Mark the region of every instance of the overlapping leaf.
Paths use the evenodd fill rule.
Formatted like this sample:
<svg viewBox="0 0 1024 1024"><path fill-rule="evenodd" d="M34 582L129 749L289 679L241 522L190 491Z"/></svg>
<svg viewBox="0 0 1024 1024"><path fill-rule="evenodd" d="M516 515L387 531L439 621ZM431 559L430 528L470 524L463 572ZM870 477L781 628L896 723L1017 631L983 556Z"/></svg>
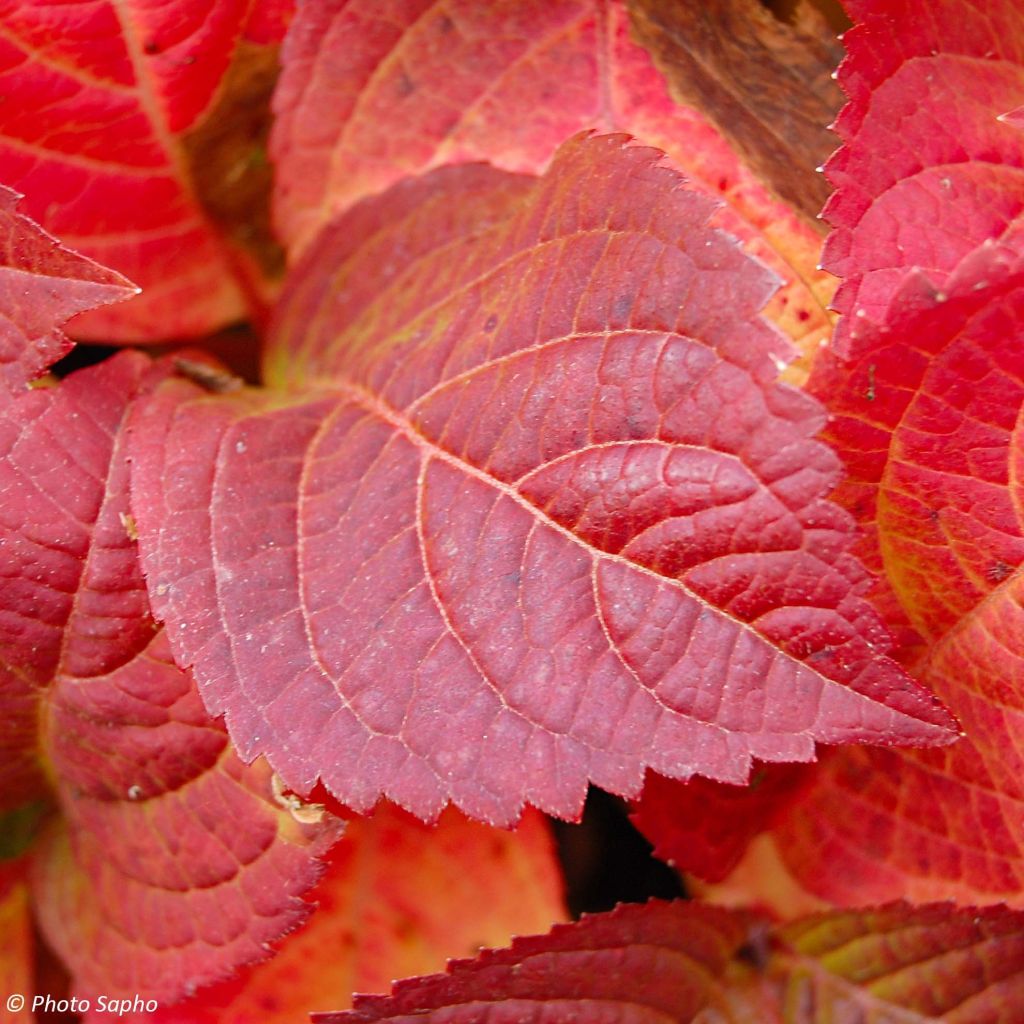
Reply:
<svg viewBox="0 0 1024 1024"><path fill-rule="evenodd" d="M273 959L243 971L238 977L200 993L189 1002L151 1014L125 1015L126 1024L284 1024L303 1020L312 1010L350 1005L352 992L387 992L394 978L443 969L448 957L475 955L481 947L502 945L515 935L542 931L564 917L560 877L546 822L537 812L526 815L516 832L497 831L468 821L451 810L434 826L427 826L385 804L367 818L350 821L343 840L332 849L323 878L307 897L318 906L303 929L289 936ZM95 1024L102 1024L103 1016L95 1013Z"/></svg>
<svg viewBox="0 0 1024 1024"><path fill-rule="evenodd" d="M484 160L513 171L542 172L559 144L580 130L624 131L662 149L695 187L726 201L716 220L780 275L785 284L766 311L809 354L831 329L824 307L831 295L831 279L818 272L820 236L772 194L698 109L675 104L646 52L631 39L625 2L617 0L534 0L528 3L490 5L461 0L331 0L300 7L283 52L284 71L275 98L276 120L271 144L277 166L276 213L279 229L294 252L304 249L331 214L406 177L451 162ZM717 8L708 8L706 38L727 40L734 30ZM786 106L806 106L808 83L787 78ZM751 77L771 77L756 51L743 59ZM811 177L821 154L807 150L798 162ZM709 40L689 39L702 64ZM787 66L804 57L800 42L786 57ZM793 34L779 25L775 34Z"/></svg>
<svg viewBox="0 0 1024 1024"><path fill-rule="evenodd" d="M763 921L694 903L632 905L553 930L549 935L517 940L510 949L484 952L477 960L450 963L447 974L398 982L391 996L360 996L350 1012L314 1015L315 1024L377 1024L407 1022L554 1024L583 1020L597 1024L646 1024L668 1021L678 1024L762 1024L766 1021L806 1024L823 1020L871 1020L883 1024L929 1024L938 1019L955 1024L1010 1024L1017 1019L1024 994L1024 918L1003 908L955 910L944 904L913 908L901 903L877 909L816 916L770 931Z"/></svg>
<svg viewBox="0 0 1024 1024"><path fill-rule="evenodd" d="M559 814L575 815L589 780L625 795L639 790L645 765L677 778L697 773L741 782L752 759L809 760L815 741L946 742L948 717L878 651L886 637L858 592L861 571L846 553L851 524L823 498L835 479L834 457L812 439L821 422L815 403L774 381L778 336L755 313L770 289L770 277L706 222L710 203L684 190L651 151L601 136L567 143L548 174L537 182L481 167L447 168L362 205L332 228L296 270L271 345L267 376L291 390L212 397L185 381L169 382L137 416L133 499L152 599L181 664L193 665L210 713L223 714L244 757L266 753L291 788L305 792L319 776L344 803L365 809L383 793L422 816L436 813L448 799L486 821L508 821L526 801Z"/></svg>
<svg viewBox="0 0 1024 1024"><path fill-rule="evenodd" d="M130 282L119 275L65 248L17 210L19 195L0 184L0 387L16 394L71 348L72 343L62 331L66 322L80 313L127 298L137 291Z"/></svg>
<svg viewBox="0 0 1024 1024"><path fill-rule="evenodd" d="M29 1024L34 1018L29 1006L17 1007L7 1003L8 997L15 994L31 993L33 989L33 958L34 946L28 888L20 864L14 865L0 861L0 980L6 1012L5 1020L12 1024Z"/></svg>
<svg viewBox="0 0 1024 1024"><path fill-rule="evenodd" d="M197 984L223 977L238 965L266 955L267 944L301 921L310 909L299 897L317 878L316 856L337 834L333 823L301 824L277 798L266 762L244 766L230 750L224 729L206 715L191 679L172 663L164 635L151 619L128 514L122 423L127 406L152 371L148 359L128 354L68 378L59 388L27 393L5 407L2 473L4 542L0 554L0 643L5 677L17 686L3 691L3 718L17 724L16 742L4 750L2 802L8 807L48 795L60 807L32 854L36 913L47 938L69 966L80 994L148 992L148 997L171 1002Z"/></svg>
<svg viewBox="0 0 1024 1024"><path fill-rule="evenodd" d="M825 246L824 266L844 279L834 305L844 315L837 338L842 348L862 318L882 324L893 296L910 273L922 269L937 289L963 258L985 239L1000 237L1024 208L1024 148L1019 127L1000 118L1020 106L1024 90L1024 10L1013 0L900 0L890 3L850 0L845 6L857 24L843 38L849 54L838 78L849 99L835 126L844 144L826 166L827 175L836 190L824 213L835 229Z"/></svg>
<svg viewBox="0 0 1024 1024"><path fill-rule="evenodd" d="M163 4L93 0L80 4L55 4L40 0L5 0L0 5L0 94L0 161L5 182L26 194L25 211L73 248L129 276L145 293L127 305L90 314L74 325L78 337L139 340L202 333L244 315L246 282L255 283L259 241L231 231L240 225L230 205L252 195L247 185L260 177L258 126L248 123L274 80L273 33L282 31L286 0L225 0ZM237 101L250 119L235 118L236 137L219 124L229 103ZM259 221L259 204L253 201L243 213L251 236Z"/></svg>
<svg viewBox="0 0 1024 1024"><path fill-rule="evenodd" d="M853 362L822 367L837 415L830 434L849 460L848 497L855 494L878 547L878 560L911 621L929 643L919 655L919 675L947 702L961 722L967 739L941 753L844 751L829 759L802 800L773 830L778 853L800 884L819 896L843 904L902 896L923 900L941 897L970 902L999 898L1019 905L1024 884L1024 747L1024 663L1020 565L1024 557L1024 531L1019 490L1021 449L1019 427L1024 389L1019 340L1024 322L1024 261L994 244L981 246L950 277L939 296L923 277L909 282L893 302L885 330L868 332L856 344Z"/></svg>

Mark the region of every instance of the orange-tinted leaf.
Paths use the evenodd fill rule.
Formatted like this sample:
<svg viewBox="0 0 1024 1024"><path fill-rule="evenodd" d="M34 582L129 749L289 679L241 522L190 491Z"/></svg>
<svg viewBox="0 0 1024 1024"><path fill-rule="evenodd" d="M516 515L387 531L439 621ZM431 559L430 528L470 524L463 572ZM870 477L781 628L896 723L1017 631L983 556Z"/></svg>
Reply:
<svg viewBox="0 0 1024 1024"><path fill-rule="evenodd" d="M422 816L436 814L448 799L483 820L509 821L526 801L563 816L579 812L588 779L621 794L636 794L646 765L668 775L744 780L752 760L809 760L816 741L946 742L950 719L881 652L886 636L858 591L861 570L846 554L852 524L823 498L835 480L835 459L812 438L822 420L814 401L775 382L779 336L756 315L772 285L767 273L706 224L710 203L679 186L651 151L598 136L570 141L539 182L477 166L443 169L360 206L332 227L295 271L270 349L268 377L291 391L208 396L186 381L169 382L137 416L133 501L152 598L181 664L194 665L207 707L222 714L244 757L265 753L291 788L306 793L319 776L346 805L366 809L383 793Z"/></svg>
<svg viewBox="0 0 1024 1024"><path fill-rule="evenodd" d="M816 218L830 193L817 168L834 150L834 140L827 127L840 108L841 94L831 76L843 52L823 17L809 4L802 4L792 24L782 20L757 0L720 0L713 4L689 4L660 0L630 0L631 23L641 42L651 50L679 100L702 111L783 199L808 218Z"/></svg>
<svg viewBox="0 0 1024 1024"><path fill-rule="evenodd" d="M584 1020L591 1024L704 1024L817 1024L821 1021L875 1021L879 1024L1015 1024L1024 995L1024 915L1000 908L956 910L944 904L913 908L905 904L811 917L769 932L765 922L694 903L627 906L553 930L549 935L517 940L510 949L484 952L477 960L450 963L447 974L398 982L389 997L368 996L357 999L353 1011L314 1015L315 1024L477 1024L565 1024Z"/></svg>
<svg viewBox="0 0 1024 1024"><path fill-rule="evenodd" d="M5 1010L4 1020L10 1024L29 1024L35 1019L30 1007L34 987L33 968L34 945L28 887L23 876L22 863L11 864L0 861L0 1004ZM9 997L22 994L27 1001L20 1007L9 1002Z"/></svg>
<svg viewBox="0 0 1024 1024"><path fill-rule="evenodd" d="M8 741L0 767L3 805L16 806L38 796L54 798L64 816L50 821L32 855L37 916L48 941L66 960L80 995L134 993L168 1002L267 953L267 944L301 921L310 909L299 897L319 875L315 858L338 831L330 821L303 826L277 798L265 762L244 766L231 751L223 728L205 713L192 680L171 662L165 638L151 618L128 514L123 420L127 407L148 380L165 372L137 354L126 354L68 378L57 388L28 392L5 407L2 473L4 542L0 550L0 629L5 677L14 683L0 694Z"/></svg>
<svg viewBox="0 0 1024 1024"><path fill-rule="evenodd" d="M290 6L285 0L187 0L168 5L147 0L90 0L76 4L56 4L41 0L0 1L0 92L0 163L6 183L26 194L25 211L74 248L122 272L144 289L130 304L85 316L73 326L76 337L140 340L203 333L241 316L247 307L239 279L254 276L241 249L228 245L211 223L204 200L215 188L208 179L220 172L233 174L239 191L253 152L235 138L232 161L221 146L221 163L210 159L211 145L200 140L196 153L198 172L190 168L191 143L200 135L207 117L224 101L223 88L233 61L266 51L276 14ZM261 43L245 41L250 19Z"/></svg>
<svg viewBox="0 0 1024 1024"><path fill-rule="evenodd" d="M286 938L274 958L242 972L238 977L200 993L187 1003L152 1014L124 1017L131 1024L292 1024L313 1010L349 1005L354 992L387 992L394 978L442 969L449 957L475 955L481 947L502 945L513 936L543 930L564 916L558 870L545 820L535 812L526 815L516 832L502 832L468 821L456 812L448 810L435 826L427 826L386 804L368 818L349 821L344 839L333 848L323 877L307 898L318 905L305 927Z"/></svg>
<svg viewBox="0 0 1024 1024"><path fill-rule="evenodd" d="M831 296L832 280L818 271L820 236L771 193L699 111L675 104L648 54L631 39L625 4L616 0L544 0L498 5L459 0L326 0L301 7L285 44L271 148L278 168L275 205L278 227L294 254L304 249L331 215L409 175L454 162L484 160L513 171L541 173L562 141L581 130L624 131L664 150L695 187L726 202L715 222L742 239L750 252L768 264L785 282L766 312L810 355L831 329L825 306ZM807 156L807 171L818 161Z"/></svg>
<svg viewBox="0 0 1024 1024"><path fill-rule="evenodd" d="M17 211L19 195L0 184L0 389L17 393L69 350L73 344L61 330L67 321L83 312L128 298L138 291L131 283L119 275L65 248L31 220Z"/></svg>
<svg viewBox="0 0 1024 1024"><path fill-rule="evenodd" d="M917 673L956 713L967 738L943 752L841 751L826 762L800 800L773 828L775 850L802 887L820 897L847 905L867 900L952 898L965 903L1001 899L1020 906L1024 879L1024 666L1021 564L1024 559L1024 524L1019 493L1024 370L1018 342L1024 317L1024 260L988 242L963 261L938 295L922 274L908 281L892 301L885 329L869 329L852 341L852 362L824 364L811 382L821 394L827 384L835 414L829 437L846 456L851 475L840 496L873 529L867 538L907 618L929 643L917 651Z"/></svg>
<svg viewBox="0 0 1024 1024"><path fill-rule="evenodd" d="M1000 237L1024 208L1024 150L1020 128L1000 117L1020 105L1024 89L1024 8L1014 0L993 0L980 5L959 0L899 0L884 3L850 0L845 5L856 25L843 37L849 55L840 68L839 81L849 98L835 126L844 144L827 164L827 175L836 190L824 213L835 229L827 242L823 263L843 280L834 307L845 316L837 331L840 348L857 328L857 319L883 323L892 297L909 274L924 270L934 287L941 290L948 275L983 239Z"/></svg>

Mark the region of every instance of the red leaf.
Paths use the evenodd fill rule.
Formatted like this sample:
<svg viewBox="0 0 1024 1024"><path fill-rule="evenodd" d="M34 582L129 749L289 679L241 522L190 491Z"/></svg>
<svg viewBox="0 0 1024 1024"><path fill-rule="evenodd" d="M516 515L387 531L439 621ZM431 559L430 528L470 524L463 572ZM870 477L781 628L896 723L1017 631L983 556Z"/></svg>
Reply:
<svg viewBox="0 0 1024 1024"><path fill-rule="evenodd" d="M811 399L774 383L777 336L755 313L771 287L766 273L705 224L709 208L646 150L606 137L573 140L538 183L481 167L449 168L362 205L331 229L296 270L269 354L269 377L297 390L209 397L187 382L171 382L138 414L134 500L152 598L181 664L193 664L209 710L223 714L244 757L265 752L291 787L304 793L319 776L344 803L366 809L383 793L421 815L435 815L447 799L484 820L509 821L525 800L560 815L577 814L589 779L617 793L636 794L646 765L668 775L744 780L752 760L809 760L818 741L946 742L949 717L877 650L886 638L866 603L857 597L861 571L846 554L851 523L823 498L836 479L834 457L813 439L821 414Z"/></svg>
<svg viewBox="0 0 1024 1024"><path fill-rule="evenodd" d="M637 1024L723 1020L811 1024L823 1020L871 1020L926 1024L940 1019L956 1024L1010 1024L1024 999L1024 915L999 908L956 910L944 904L913 908L905 904L811 917L769 933L763 922L695 903L631 905L555 929L549 935L516 940L510 949L484 952L478 959L451 962L447 974L396 982L392 996L360 996L350 1012L314 1014L315 1024L442 1024L558 1024L584 1020L596 1024Z"/></svg>
<svg viewBox="0 0 1024 1024"><path fill-rule="evenodd" d="M286 939L272 959L241 972L237 977L197 994L190 1001L149 1014L125 1015L123 1021L140 1024L292 1024L324 1006L350 1006L352 992L388 992L394 978L443 969L448 957L475 955L482 946L504 944L514 935L545 929L564 916L561 897L561 878L546 822L538 812L529 813L515 832L498 831L469 821L450 809L434 827L425 825L393 807L383 804L369 817L349 821L344 838L329 852L326 873L307 897L317 905L307 924ZM102 1014L94 1014L86 1024L104 1024Z"/></svg>
<svg viewBox="0 0 1024 1024"><path fill-rule="evenodd" d="M740 861L752 838L770 828L774 815L790 803L806 773L802 766L774 765L759 767L744 788L699 778L681 782L653 775L648 778L640 798L634 805L631 821L654 846L654 854L680 871L691 873L709 882L718 882L725 878Z"/></svg>
<svg viewBox="0 0 1024 1024"><path fill-rule="evenodd" d="M243 257L226 245L203 207L203 183L190 171L188 145L221 94L231 62L243 49L248 22L264 37L285 0L215 0L182 0L170 5L137 0L116 4L108 0L91 0L84 4L56 4L41 0L1 0L0 85L6 101L0 107L0 157L5 181L26 194L25 210L72 247L128 275L145 293L124 307L84 317L75 326L76 336L103 339L145 339L202 333L242 316L247 307L235 272L244 274Z"/></svg>
<svg viewBox="0 0 1024 1024"><path fill-rule="evenodd" d="M10 996L18 994L31 995L33 987L33 961L34 943L27 884L21 878L21 866L0 862L0 969L0 997L6 1005L6 1021L10 1024L30 1024L35 1019L28 1004L20 1007L8 1001Z"/></svg>
<svg viewBox="0 0 1024 1024"><path fill-rule="evenodd" d="M509 171L541 173L562 141L581 130L623 131L664 150L694 188L725 200L715 223L741 238L750 251L779 274L785 284L766 311L809 354L832 329L825 307L832 293L832 279L816 271L821 237L785 204L777 200L699 110L674 103L649 54L632 40L626 5L618 0L538 0L502 5L446 0L326 0L301 6L286 40L271 148L277 165L275 208L279 231L294 253L305 249L332 214L407 177L447 164L484 160ZM719 10L711 9L706 28L709 37L732 35ZM803 105L806 88L800 83L790 103ZM748 54L744 63L755 74L760 61ZM808 155L807 170L818 161Z"/></svg>
<svg viewBox="0 0 1024 1024"><path fill-rule="evenodd" d="M862 317L883 323L892 297L909 274L922 269L936 288L943 288L947 276L983 239L1000 237L1024 208L1024 146L1020 129L999 117L1020 105L1024 83L1024 11L1015 0L992 0L979 9L960 0L899 0L883 3L849 0L845 6L856 24L843 38L849 55L840 67L839 82L850 98L835 125L844 144L827 164L826 173L836 190L824 213L835 228L827 243L823 263L843 280L834 307L851 318L840 322L837 339L842 348Z"/></svg>
<svg viewBox="0 0 1024 1024"><path fill-rule="evenodd" d="M28 218L17 212L18 194L0 184L0 388L18 393L73 346L61 329L68 320L85 311L130 297L139 290L119 275L64 247Z"/></svg>
<svg viewBox="0 0 1024 1024"><path fill-rule="evenodd" d="M905 613L931 646L918 656L918 673L958 716L967 738L942 753L842 751L826 762L800 801L773 829L775 848L800 885L822 898L841 904L905 897L917 900L952 898L965 903L1002 899L1020 906L1024 887L1024 760L1018 739L1024 726L1024 617L1021 612L1024 529L1020 496L1022 365L1017 339L1024 316L1024 261L986 242L951 274L940 297L921 275L909 281L891 303L887 324L854 340L851 364L834 362L811 381L820 391L827 382L836 414L829 436L846 455L851 475L842 498L855 497L876 548L876 557Z"/></svg>
<svg viewBox="0 0 1024 1024"><path fill-rule="evenodd" d="M547 935L517 939L508 950L485 950L478 959L451 961L447 974L396 982L392 996L357 996L351 1012L314 1014L315 1024L368 1024L372 1022L416 1020L462 1024L484 1020L498 1024L532 1024L584 1020L597 1024L638 1024L662 1019L683 1024L694 1019L720 987L727 966L747 938L748 922L726 911L701 904L680 902L620 906L612 913L590 916L573 925L558 925Z"/></svg>
<svg viewBox="0 0 1024 1024"><path fill-rule="evenodd" d="M16 723L16 742L3 752L1 800L10 807L42 795L55 796L62 812L33 854L36 911L43 931L71 968L79 994L135 994L168 1002L267 953L267 944L301 921L310 908L298 898L317 878L316 857L337 835L334 824L300 825L276 798L266 763L244 766L231 751L223 728L205 713L190 677L175 667L149 610L128 514L122 423L130 400L152 379L166 373L139 355L127 354L69 377L59 388L29 392L4 408L0 486L11 498L3 507L4 542L0 551L0 637L7 686L1 694L4 723Z"/></svg>

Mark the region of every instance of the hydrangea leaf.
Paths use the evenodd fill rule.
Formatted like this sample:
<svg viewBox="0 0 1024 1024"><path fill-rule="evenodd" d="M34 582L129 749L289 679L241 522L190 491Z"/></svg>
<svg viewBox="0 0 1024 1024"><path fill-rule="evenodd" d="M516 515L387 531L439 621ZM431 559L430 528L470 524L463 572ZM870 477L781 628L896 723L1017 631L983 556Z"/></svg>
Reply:
<svg viewBox="0 0 1024 1024"><path fill-rule="evenodd" d="M941 296L923 275L911 279L893 300L885 329L866 330L853 344L852 361L824 363L811 382L820 392L827 383L835 416L828 436L847 459L849 479L840 495L871 529L867 539L908 619L929 642L916 651L916 674L936 691L959 718L967 738L943 753L842 751L826 761L807 790L773 828L774 852L801 886L821 898L847 905L864 900L950 898L969 903L1001 899L1019 906L1024 875L1024 810L1022 733L1024 704L1020 565L1024 559L1024 531L1019 492L1021 449L1019 423L1024 401L1018 340L1024 315L1024 261L996 243L984 243L952 273Z"/></svg>
<svg viewBox="0 0 1024 1024"><path fill-rule="evenodd" d="M715 220L780 275L784 283L766 311L809 357L832 329L825 307L832 295L832 279L818 271L820 235L773 194L696 107L676 105L647 52L631 39L627 6L619 0L538 0L510 5L483 5L465 0L330 0L300 7L283 49L283 70L276 96L272 151L277 167L275 214L280 233L294 253L304 250L330 216L406 177L448 163L484 160L511 171L541 173L560 143L580 130L623 131L663 150L694 187L725 201ZM712 17L707 30L712 37L729 35L730 27ZM808 151L802 163L810 173L821 157Z"/></svg>
<svg viewBox="0 0 1024 1024"><path fill-rule="evenodd" d="M1019 107L1024 93L1024 10L1012 0L979 4L957 0L903 0L883 4L852 0L845 5L855 25L843 38L849 55L840 67L839 82L849 98L835 125L843 144L825 168L835 191L824 212L834 229L826 244L823 265L843 279L834 306L843 316L836 338L841 350L861 319L883 323L890 301L908 274L923 271L936 289L943 289L947 276L983 239L1000 237L1024 209L1024 147L1019 126L1001 117Z"/></svg>
<svg viewBox="0 0 1024 1024"><path fill-rule="evenodd" d="M226 976L240 964L266 955L268 944L301 921L310 909L299 897L318 877L317 857L338 833L332 820L303 825L277 797L266 762L244 765L232 752L222 725L208 718L190 677L174 665L163 633L150 616L128 508L123 422L131 400L168 370L137 354L126 354L68 377L59 387L28 392L5 408L3 478L4 543L0 549L0 625L5 675L18 685L2 693L5 733L15 722L18 742L5 744L0 798L8 807L48 796L62 813L48 822L31 853L34 897L40 928L71 970L78 994L136 994L171 1002L197 984Z"/></svg>
<svg viewBox="0 0 1024 1024"><path fill-rule="evenodd" d="M565 916L561 895L561 878L546 822L537 811L526 815L516 832L499 831L471 822L451 809L430 827L389 805L382 805L369 817L349 821L345 836L328 854L325 874L307 897L317 908L303 928L287 937L273 959L242 971L237 977L197 994L189 1002L150 1014L124 1015L125 1024L249 1024L291 1024L317 1008L349 1006L353 992L387 992L394 978L444 969L447 957L475 955L481 947L502 945L516 935L542 931Z"/></svg>
<svg viewBox="0 0 1024 1024"><path fill-rule="evenodd" d="M0 184L0 388L17 394L73 346L62 329L67 321L88 310L125 299L137 293L138 289L123 277L64 247L17 209L21 196Z"/></svg>
<svg viewBox="0 0 1024 1024"><path fill-rule="evenodd" d="M905 904L815 916L770 931L765 921L694 903L630 905L554 929L549 935L516 940L510 948L449 964L447 974L399 981L390 996L361 996L349 1012L314 1014L314 1024L441 1024L460 1024L484 1020L498 1024L559 1024L582 1020L599 1024L688 1024L692 1022L813 1024L822 1020L870 1020L885 1024L931 1024L938 1019L956 1024L1011 1024L1024 996L1024 915L1001 908L955 910L947 904L912 907Z"/></svg>
<svg viewBox="0 0 1024 1024"><path fill-rule="evenodd" d="M815 402L775 381L778 335L756 314L771 289L771 276L707 223L710 205L646 150L613 136L572 139L540 181L477 166L442 169L360 206L329 229L294 272L271 343L268 375L282 390L211 396L187 381L170 381L137 413L133 502L155 613L166 623L179 665L193 665L207 708L222 715L244 758L264 753L291 788L306 793L319 777L342 802L361 810L385 795L422 816L435 815L448 800L484 821L509 822L525 801L560 815L577 815L588 781L634 796L648 766L666 775L744 781L752 760L810 760L816 742L943 743L954 735L947 714L882 653L886 634L859 592L862 571L846 553L852 523L824 498L836 479L837 460L813 438L822 421Z"/></svg>
<svg viewBox="0 0 1024 1024"><path fill-rule="evenodd" d="M256 254L237 233L222 230L227 216L215 178L230 173L235 196L245 195L258 142L208 127L237 93L253 111L261 89L268 99L274 76L274 51L267 37L290 4L283 0L189 0L171 5L137 1L88 0L85 4L55 4L42 0L4 0L0 5L0 88L6 100L0 107L0 158L6 183L25 193L25 211L75 249L123 273L143 288L143 295L113 310L96 310L74 323L75 336L94 339L146 340L203 333L242 316L247 308L246 290L257 287ZM258 202L246 210L251 224L258 222Z"/></svg>

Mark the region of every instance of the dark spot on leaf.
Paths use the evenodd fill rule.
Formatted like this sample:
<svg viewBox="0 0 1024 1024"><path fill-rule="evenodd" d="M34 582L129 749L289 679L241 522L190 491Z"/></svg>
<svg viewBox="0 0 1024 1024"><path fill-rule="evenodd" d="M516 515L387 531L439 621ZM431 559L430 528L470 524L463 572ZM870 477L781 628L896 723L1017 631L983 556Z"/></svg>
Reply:
<svg viewBox="0 0 1024 1024"><path fill-rule="evenodd" d="M804 309L800 309L797 314L798 318L802 323L810 319L810 312Z"/></svg>
<svg viewBox="0 0 1024 1024"><path fill-rule="evenodd" d="M1011 566L1000 560L996 560L985 569L985 574L989 581L995 583L1002 583L1013 571Z"/></svg>
<svg viewBox="0 0 1024 1024"><path fill-rule="evenodd" d="M493 331L496 328L498 321L497 315L491 314L487 319L484 324L483 330L488 333Z"/></svg>
<svg viewBox="0 0 1024 1024"><path fill-rule="evenodd" d="M446 35L451 33L454 28L454 23L451 18L446 15L441 15L437 20L437 24L439 32Z"/></svg>
<svg viewBox="0 0 1024 1024"><path fill-rule="evenodd" d="M160 47L157 41L151 38L146 40L143 47L144 51L147 55L155 55L160 53Z"/></svg>
<svg viewBox="0 0 1024 1024"><path fill-rule="evenodd" d="M735 955L736 959L748 965L758 972L762 972L767 968L770 958L770 938L766 927L756 925L751 928L748 940L737 949Z"/></svg>
<svg viewBox="0 0 1024 1024"><path fill-rule="evenodd" d="M412 79L403 71L399 76L397 82L397 91L399 96L404 98L410 95L416 91L416 86Z"/></svg>

